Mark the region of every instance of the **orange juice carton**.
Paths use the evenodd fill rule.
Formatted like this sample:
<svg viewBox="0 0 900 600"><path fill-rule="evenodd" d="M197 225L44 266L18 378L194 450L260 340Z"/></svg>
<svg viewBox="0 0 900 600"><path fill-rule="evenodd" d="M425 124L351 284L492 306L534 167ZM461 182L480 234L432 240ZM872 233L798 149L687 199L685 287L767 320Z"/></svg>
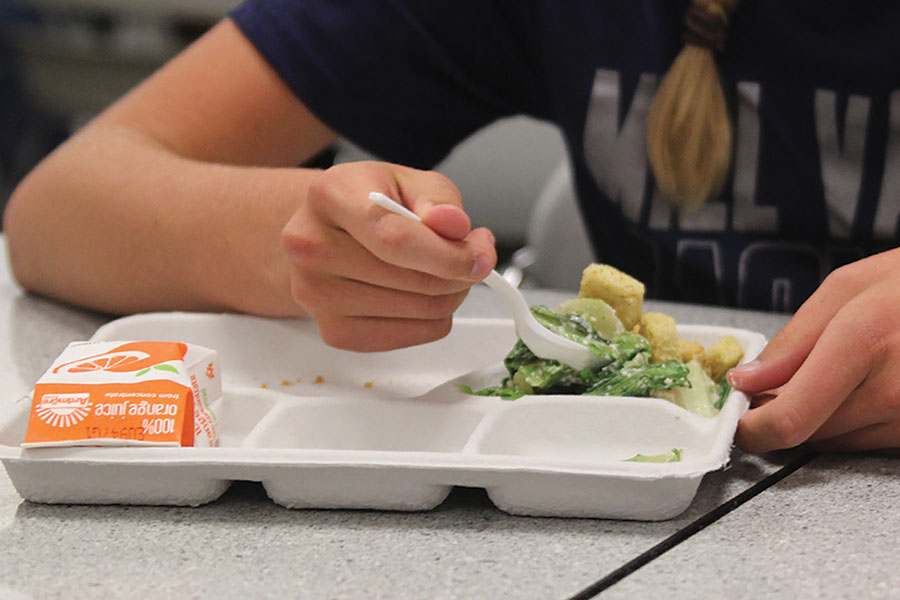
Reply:
<svg viewBox="0 0 900 600"><path fill-rule="evenodd" d="M216 420L211 405L223 395L217 351L197 345L173 342L143 341L103 341L99 342L75 342L69 345L36 383L23 447L74 446L187 446L207 447L216 445Z"/></svg>

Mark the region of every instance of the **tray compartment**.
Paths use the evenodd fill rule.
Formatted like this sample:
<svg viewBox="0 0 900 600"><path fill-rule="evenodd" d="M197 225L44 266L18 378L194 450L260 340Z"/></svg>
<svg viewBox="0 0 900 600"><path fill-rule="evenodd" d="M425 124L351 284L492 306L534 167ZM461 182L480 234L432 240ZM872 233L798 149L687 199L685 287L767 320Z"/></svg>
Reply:
<svg viewBox="0 0 900 600"><path fill-rule="evenodd" d="M6 460L5 464L10 478L20 495L27 500L40 503L83 504L119 504L197 506L213 501L222 495L231 484L230 480L202 476L202 470L194 466L162 464L153 465L128 463L76 462L61 460Z"/></svg>
<svg viewBox="0 0 900 600"><path fill-rule="evenodd" d="M278 504L291 509L367 509L405 511L429 510L440 504L450 493L453 486L430 481L422 472L422 465L408 467L383 465L377 466L318 465L294 468L262 481L263 486L271 499Z"/></svg>
<svg viewBox="0 0 900 600"><path fill-rule="evenodd" d="M719 467L728 460L731 436L723 442L723 433L736 418L730 410L724 417L702 418L661 399L577 396L533 396L521 398L485 418L473 435L465 451L488 460L493 455L505 462L518 460L518 468L507 468L484 487L497 508L516 515L654 520L670 519L684 511L693 499L704 473ZM682 462L674 463L639 463L626 461L636 454L661 454L674 448L683 450Z"/></svg>
<svg viewBox="0 0 900 600"><path fill-rule="evenodd" d="M422 399L378 399L360 396L343 398L313 398L282 402L263 420L245 442L247 447L362 451L460 453L487 409L467 403L433 402Z"/></svg>
<svg viewBox="0 0 900 600"><path fill-rule="evenodd" d="M702 474L682 477L660 477L656 479L633 478L628 476L607 474L587 475L548 470L543 472L529 471L505 474L496 484L485 487L489 498L500 509L513 515L648 520L663 520L675 517L689 506L702 479Z"/></svg>
<svg viewBox="0 0 900 600"><path fill-rule="evenodd" d="M578 396L532 396L520 398L487 418L472 439L468 451L478 454L494 454L592 464L619 463L637 454L658 454L678 448L684 450L683 462L710 454L718 419L699 417L663 400L651 398L629 398ZM628 463L638 470L645 465Z"/></svg>
<svg viewBox="0 0 900 600"><path fill-rule="evenodd" d="M235 448L243 445L248 435L259 423L277 404L278 400L275 395L261 390L233 389L226 392L223 397L214 407L218 430L218 441L217 446L221 448Z"/></svg>
<svg viewBox="0 0 900 600"><path fill-rule="evenodd" d="M11 406L10 412L5 415L0 420L0 446L14 447L18 448L25 438L31 405L31 393L20 398L15 402Z"/></svg>
<svg viewBox="0 0 900 600"><path fill-rule="evenodd" d="M336 349L322 344L314 321L307 319L271 319L242 315L218 315L191 313L152 313L121 318L99 328L92 340L146 339L180 341L201 345L218 350L225 388L236 387L260 388L298 396L342 396L373 392L400 397L413 397L451 379L502 358L515 342L514 326L506 319L480 319L475 327L472 320L456 322L449 335L429 344L387 352L361 353Z"/></svg>

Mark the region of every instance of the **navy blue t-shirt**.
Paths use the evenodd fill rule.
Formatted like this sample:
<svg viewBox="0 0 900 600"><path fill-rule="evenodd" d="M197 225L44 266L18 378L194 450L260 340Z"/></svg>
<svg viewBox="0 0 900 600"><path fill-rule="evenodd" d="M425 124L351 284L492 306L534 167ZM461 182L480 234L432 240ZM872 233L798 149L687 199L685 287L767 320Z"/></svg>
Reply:
<svg viewBox="0 0 900 600"><path fill-rule="evenodd" d="M900 200L900 3L871 0L744 0L730 21L727 48L717 57L735 128L734 166L723 193L694 214L681 216L656 191L646 155L646 120L658 82L681 47L681 25L687 1L664 0L250 0L233 11L232 18L300 99L332 129L384 159L422 168L432 167L465 137L498 118L522 113L559 125L572 161L580 205L597 260L613 264L646 282L650 297L781 311L794 311L833 268L898 244Z"/></svg>

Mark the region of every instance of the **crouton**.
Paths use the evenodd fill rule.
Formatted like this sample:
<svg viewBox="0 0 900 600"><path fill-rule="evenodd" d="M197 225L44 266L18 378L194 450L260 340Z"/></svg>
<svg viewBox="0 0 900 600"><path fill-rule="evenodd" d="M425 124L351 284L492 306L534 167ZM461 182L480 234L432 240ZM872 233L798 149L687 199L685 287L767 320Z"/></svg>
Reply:
<svg viewBox="0 0 900 600"><path fill-rule="evenodd" d="M638 322L643 310L642 305L646 287L640 281L609 265L595 263L588 266L583 272L579 297L586 298L598 298L604 300L612 307L627 330L632 329Z"/></svg>
<svg viewBox="0 0 900 600"><path fill-rule="evenodd" d="M705 356L705 350L702 344L692 341L679 338L677 342L678 359L685 363L695 359L702 364Z"/></svg>
<svg viewBox="0 0 900 600"><path fill-rule="evenodd" d="M705 352L703 345L697 342L684 339L678 337L675 319L668 314L657 312L650 312L642 315L636 332L650 340L653 345L653 350L651 358L651 362L662 362L666 360L675 359L685 363L694 360L702 362Z"/></svg>
<svg viewBox="0 0 900 600"><path fill-rule="evenodd" d="M743 357L743 350L739 343L733 336L727 335L716 341L706 352L702 361L703 367L713 380L717 382L721 380L725 375L729 369L737 365Z"/></svg>
<svg viewBox="0 0 900 600"><path fill-rule="evenodd" d="M668 314L657 312L651 312L640 315L639 324L639 333L650 341L653 347L651 358L651 362L663 362L670 359L678 359L680 355L678 349L678 339L675 319Z"/></svg>

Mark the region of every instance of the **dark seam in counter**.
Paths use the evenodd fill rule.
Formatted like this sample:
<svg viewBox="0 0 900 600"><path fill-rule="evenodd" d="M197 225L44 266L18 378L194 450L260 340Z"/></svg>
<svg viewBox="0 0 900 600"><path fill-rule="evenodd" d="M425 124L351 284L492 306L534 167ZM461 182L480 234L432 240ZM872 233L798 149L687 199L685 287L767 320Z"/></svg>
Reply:
<svg viewBox="0 0 900 600"><path fill-rule="evenodd" d="M624 578L702 530L810 462L819 455L816 451L804 454L794 461L788 464L684 527L641 554L574 595L568 600L586 600L594 597Z"/></svg>

